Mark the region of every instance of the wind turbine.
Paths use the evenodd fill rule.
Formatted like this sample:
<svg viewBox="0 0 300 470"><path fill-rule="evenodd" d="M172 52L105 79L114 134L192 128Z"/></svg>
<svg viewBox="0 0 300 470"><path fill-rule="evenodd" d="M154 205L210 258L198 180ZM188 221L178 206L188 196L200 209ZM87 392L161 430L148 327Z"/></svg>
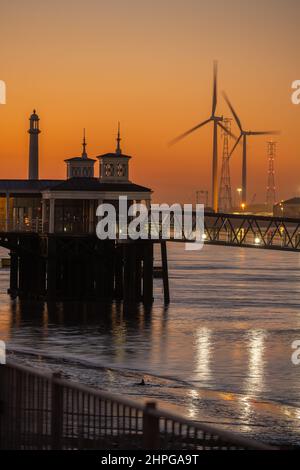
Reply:
<svg viewBox="0 0 300 470"><path fill-rule="evenodd" d="M247 136L264 135L274 135L279 134L279 131L247 131L243 129L241 122L230 101L225 92L223 92L223 96L229 107L240 130L240 134L233 147L229 155L230 158L242 138L243 149L242 168L242 204L246 206L247 196Z"/></svg>
<svg viewBox="0 0 300 470"><path fill-rule="evenodd" d="M223 116L216 116L217 98L217 61L214 61L213 70L213 84L212 107L212 113L210 117L206 120L195 126L177 137L170 142L171 145L176 143L190 134L209 123L213 121L213 142L212 165L212 207L216 213L218 209L218 125L226 132L235 138L235 136L220 122L223 121Z"/></svg>

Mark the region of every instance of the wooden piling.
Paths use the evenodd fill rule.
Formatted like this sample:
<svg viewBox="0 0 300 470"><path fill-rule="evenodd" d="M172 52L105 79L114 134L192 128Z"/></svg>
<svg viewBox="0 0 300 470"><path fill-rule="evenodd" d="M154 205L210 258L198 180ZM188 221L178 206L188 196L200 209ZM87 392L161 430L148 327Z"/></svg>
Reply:
<svg viewBox="0 0 300 470"><path fill-rule="evenodd" d="M166 241L162 241L161 244L161 251L162 271L163 282L164 296L164 301L167 305L170 301L169 284L168 267L167 252L167 248Z"/></svg>
<svg viewBox="0 0 300 470"><path fill-rule="evenodd" d="M148 241L143 244L143 302L146 304L151 304L153 301L153 243Z"/></svg>
<svg viewBox="0 0 300 470"><path fill-rule="evenodd" d="M123 260L124 262L123 251L123 246L117 244L116 249L115 263L114 267L115 271L114 277L115 275L115 281L114 298L117 300L121 300L123 299L124 277Z"/></svg>
<svg viewBox="0 0 300 470"><path fill-rule="evenodd" d="M48 242L47 265L47 300L54 300L56 297L57 276L56 267L57 269L56 256L56 241L54 236L48 236Z"/></svg>
<svg viewBox="0 0 300 470"><path fill-rule="evenodd" d="M13 296L15 296L18 294L19 284L18 280L19 274L19 262L18 255L15 251L11 251L10 254L10 286L7 292Z"/></svg>
<svg viewBox="0 0 300 470"><path fill-rule="evenodd" d="M135 266L133 266L135 273L135 297L137 302L140 302L142 299L142 263L141 250L141 246L137 243L136 248Z"/></svg>
<svg viewBox="0 0 300 470"><path fill-rule="evenodd" d="M9 293L23 298L55 300L121 300L132 303L142 301L146 304L151 304L153 300L153 243L149 240L127 241L120 243L113 240L100 240L90 235L80 237L55 234L19 234L11 249L11 272ZM166 249L163 253L166 277L165 281L165 299L167 299L167 266Z"/></svg>

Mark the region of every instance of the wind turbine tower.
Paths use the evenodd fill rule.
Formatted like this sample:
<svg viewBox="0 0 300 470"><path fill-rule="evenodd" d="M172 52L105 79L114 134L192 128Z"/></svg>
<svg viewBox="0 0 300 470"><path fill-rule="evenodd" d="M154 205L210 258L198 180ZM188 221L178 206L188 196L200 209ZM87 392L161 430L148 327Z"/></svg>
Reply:
<svg viewBox="0 0 300 470"><path fill-rule="evenodd" d="M212 162L212 208L216 213L218 209L218 143L218 129L219 127L223 129L223 131L227 132L226 128L222 122L223 120L223 116L217 116L217 77L218 73L217 62L214 60L213 75L212 105L211 115L204 121L198 124L177 137L170 142L171 145L174 144L183 139L195 131L209 123L213 123L213 139Z"/></svg>
<svg viewBox="0 0 300 470"><path fill-rule="evenodd" d="M229 145L229 141L231 129L231 118L224 118L223 122L228 132L222 131L223 143L223 150L222 163L220 184L219 195L219 210L223 212L231 211L232 207L232 201L231 188L230 175L229 158L230 160Z"/></svg>
<svg viewBox="0 0 300 470"><path fill-rule="evenodd" d="M267 142L268 158L268 177L266 197L266 201L267 205L270 210L273 210L273 207L276 201L275 175L274 162L274 160L276 156L276 152L277 142L272 141Z"/></svg>

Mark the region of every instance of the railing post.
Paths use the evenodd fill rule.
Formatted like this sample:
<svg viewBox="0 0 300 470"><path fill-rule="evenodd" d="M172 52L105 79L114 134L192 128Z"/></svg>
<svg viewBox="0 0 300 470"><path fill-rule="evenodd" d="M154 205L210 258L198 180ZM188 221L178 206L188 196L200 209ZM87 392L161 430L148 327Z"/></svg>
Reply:
<svg viewBox="0 0 300 470"><path fill-rule="evenodd" d="M61 377L61 373L53 373L52 377L51 390L51 450L57 450L62 449L63 425L63 389L59 381Z"/></svg>
<svg viewBox="0 0 300 470"><path fill-rule="evenodd" d="M151 411L156 409L156 402L147 402L143 414L143 448L149 450L155 450L159 449L160 438L159 433L159 417L151 414Z"/></svg>

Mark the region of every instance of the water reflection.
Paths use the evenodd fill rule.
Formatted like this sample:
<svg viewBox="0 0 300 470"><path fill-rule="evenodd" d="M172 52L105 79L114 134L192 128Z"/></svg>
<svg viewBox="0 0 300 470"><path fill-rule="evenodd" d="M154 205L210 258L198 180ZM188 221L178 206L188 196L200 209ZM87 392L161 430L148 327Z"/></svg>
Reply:
<svg viewBox="0 0 300 470"><path fill-rule="evenodd" d="M246 341L248 342L249 359L248 360L248 372L246 375L245 388L245 392L248 393L258 395L263 391L264 387L264 357L265 345L266 331L253 329L248 332Z"/></svg>
<svg viewBox="0 0 300 470"><path fill-rule="evenodd" d="M244 423L242 427L243 431L246 432L250 431L255 417L256 400L264 390L264 356L266 332L258 329L253 329L247 332L245 341L248 349L248 365L247 363L248 370L245 375L244 396L239 396L240 411Z"/></svg>
<svg viewBox="0 0 300 470"><path fill-rule="evenodd" d="M205 382L209 382L211 377L211 362L212 348L211 339L212 333L210 329L206 327L201 327L196 330L195 337L195 345L196 367L196 380L200 381L201 383Z"/></svg>
<svg viewBox="0 0 300 470"><path fill-rule="evenodd" d="M200 397L200 392L196 389L190 389L188 392L188 418L193 419L194 419L198 416L199 410L199 406L198 401Z"/></svg>
<svg viewBox="0 0 300 470"><path fill-rule="evenodd" d="M169 254L171 302L168 309L164 309L160 279L155 280L155 301L152 309L146 309L141 305L106 305L87 303L46 304L42 303L10 302L6 294L8 275L0 277L0 337L8 342L8 348L18 351L18 357L33 364L37 356L46 364L67 371L72 379L118 392L160 400L177 405L192 418L217 424L225 422L228 428L243 431L250 436L265 435L300 441L299 415L300 403L300 367L291 365L291 341L300 337L299 255L237 248L206 247L199 253L185 252L180 245L173 244ZM149 387L135 387L145 373Z"/></svg>

